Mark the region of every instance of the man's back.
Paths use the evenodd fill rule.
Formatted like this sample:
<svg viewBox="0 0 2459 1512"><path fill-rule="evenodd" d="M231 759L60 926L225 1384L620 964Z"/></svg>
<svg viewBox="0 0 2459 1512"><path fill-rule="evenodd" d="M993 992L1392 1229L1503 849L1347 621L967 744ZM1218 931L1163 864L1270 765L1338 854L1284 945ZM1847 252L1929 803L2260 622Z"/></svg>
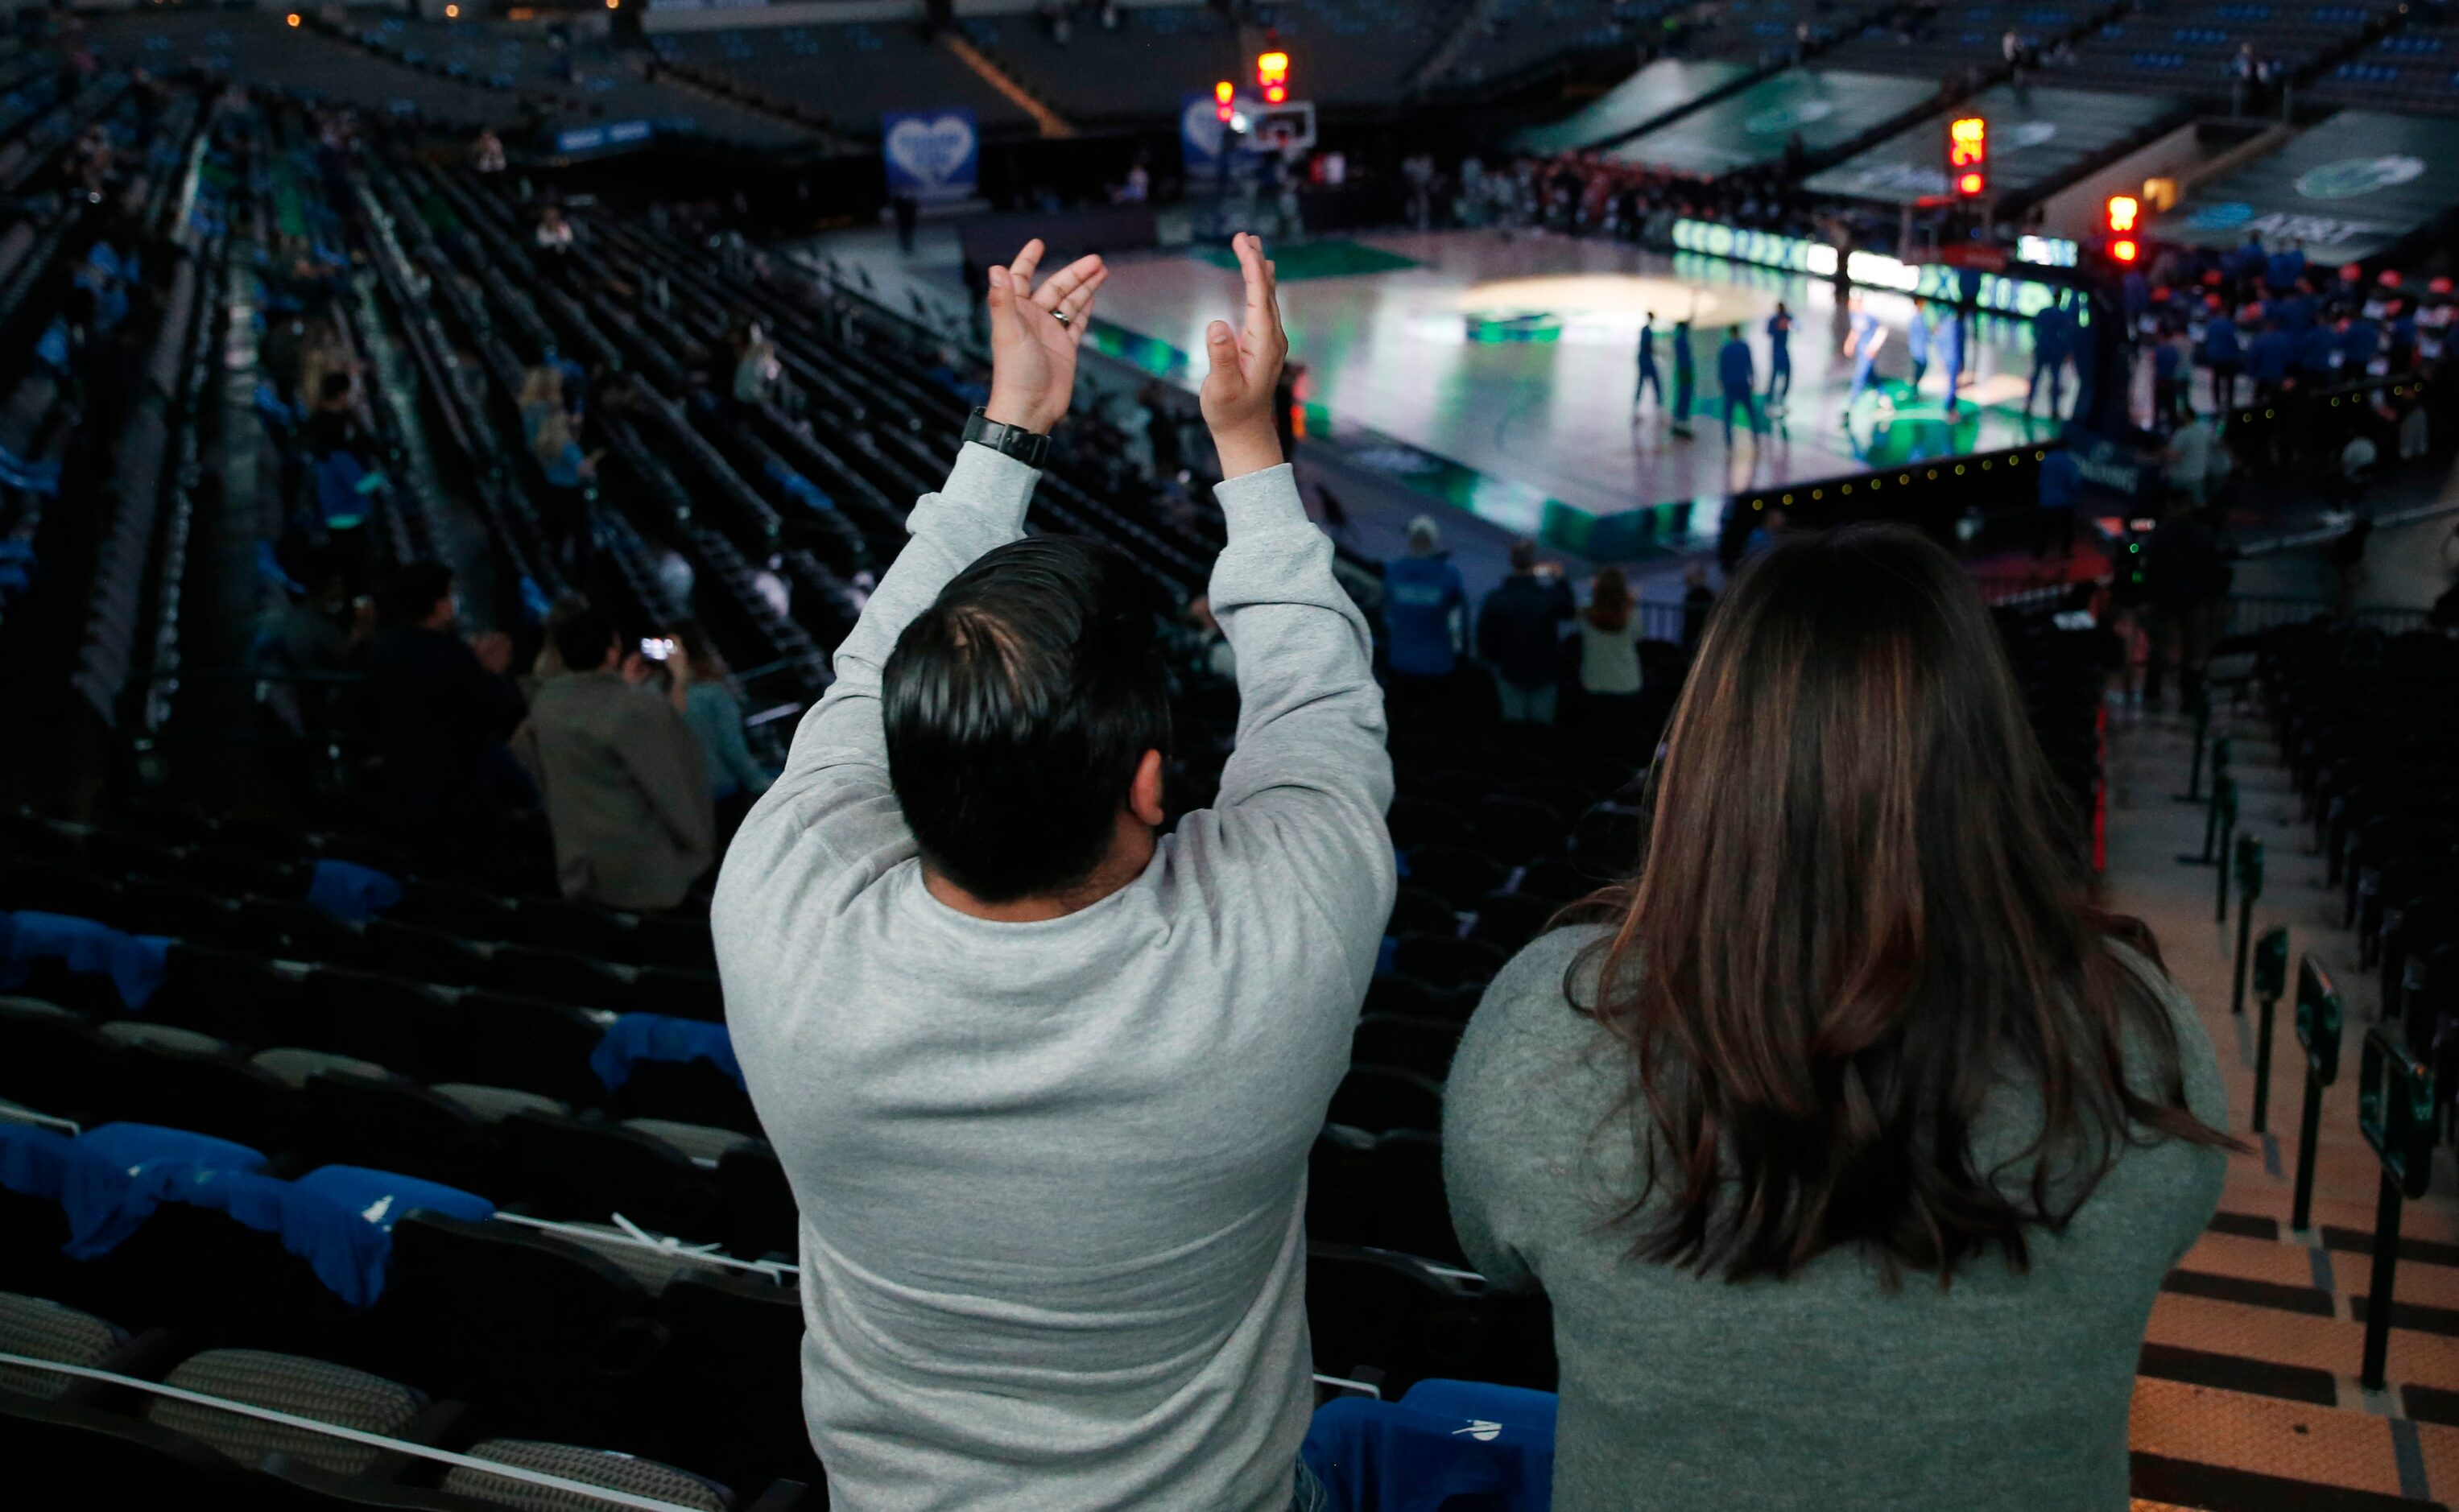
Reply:
<svg viewBox="0 0 2459 1512"><path fill-rule="evenodd" d="M1057 812L1071 774L1040 766L1061 747L1040 707L1126 722L1140 705L1115 689L1139 674L1101 658L1137 636L1126 603L1067 587L1068 563L1100 555L1021 532L1036 472L987 444L966 444L945 488L914 506L910 539L834 658L839 681L798 728L788 767L746 822L729 853L711 913L734 1045L800 1208L806 1418L842 1512L1145 1508L1273 1512L1290 1504L1312 1398L1303 1292L1305 1162L1338 1078L1393 898L1395 861L1381 815L1392 787L1367 631L1277 454L1269 405L1283 345L1259 246L1238 239L1251 302L1239 346L1217 338L1204 405L1229 479L1216 490L1229 531L1208 598L1235 653L1241 713L1215 803L1159 835L1158 751L1143 749L1127 795L1092 789L1107 854L1136 857L1098 890L1076 874L991 890L1032 818L999 783L1027 768ZM1074 351L1046 303L1019 316L1014 277L992 284L996 403L1019 346ZM977 757L940 711L953 705L1003 731L994 756ZM1048 426L1069 388L1060 377L1014 407Z"/></svg>
<svg viewBox="0 0 2459 1512"><path fill-rule="evenodd" d="M1567 582L1530 572L1514 572L1487 597L1479 616L1479 653L1515 686L1529 688L1550 685L1562 673L1562 623L1576 611Z"/></svg>
<svg viewBox="0 0 2459 1512"><path fill-rule="evenodd" d="M1386 564L1384 615L1387 647L1393 670L1411 675L1444 676L1453 670L1455 640L1451 618L1465 598L1461 577L1447 554L1397 557Z"/></svg>
<svg viewBox="0 0 2459 1512"><path fill-rule="evenodd" d="M564 893L625 909L672 908L714 859L713 822L704 759L688 725L663 700L634 688L613 670L560 674L542 682L534 700L523 746L543 796L556 846L559 880Z"/></svg>

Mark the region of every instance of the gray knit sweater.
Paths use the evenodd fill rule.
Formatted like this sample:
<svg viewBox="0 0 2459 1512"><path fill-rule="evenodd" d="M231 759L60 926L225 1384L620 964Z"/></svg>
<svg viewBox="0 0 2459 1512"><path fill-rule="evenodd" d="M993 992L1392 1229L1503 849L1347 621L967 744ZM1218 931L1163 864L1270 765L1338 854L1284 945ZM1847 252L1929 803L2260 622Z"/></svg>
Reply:
<svg viewBox="0 0 2459 1512"><path fill-rule="evenodd" d="M1890 1295L1864 1255L1833 1250L1789 1280L1729 1283L1627 1257L1631 1235L1611 1217L1637 1189L1629 1115L1616 1116L1631 1060L1566 1000L1565 972L1600 931L1592 926L1542 935L1496 978L1470 1024L1449 1081L1443 1143L1452 1210L1466 1252L1495 1285L1544 1288L1552 1301L1562 1379L1553 1505L1558 1512L1636 1508L1858 1508L2120 1510L2128 1505L2128 1419L2137 1352L2159 1283L2216 1209L2226 1162L2218 1150L2172 1142L2126 1150L2062 1237L2035 1236L2028 1275L2014 1275L1995 1258L1967 1266L1945 1292L1918 1274ZM2161 992L2178 1030L2189 1106L2209 1124L2225 1127L2224 1093L2211 1043L2191 1003L2162 979ZM2020 1148L2038 1120L2029 1092L2007 1090L1984 1115L1982 1154Z"/></svg>

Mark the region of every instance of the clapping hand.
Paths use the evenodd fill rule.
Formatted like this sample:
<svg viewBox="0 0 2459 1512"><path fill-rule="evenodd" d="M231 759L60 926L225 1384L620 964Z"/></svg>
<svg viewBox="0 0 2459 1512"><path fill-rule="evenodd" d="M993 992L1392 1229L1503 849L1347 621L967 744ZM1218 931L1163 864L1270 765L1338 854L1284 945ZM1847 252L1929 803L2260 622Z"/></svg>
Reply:
<svg viewBox="0 0 2459 1512"><path fill-rule="evenodd" d="M1206 330L1209 369L1200 389L1200 406L1218 452L1226 479L1279 465L1283 460L1273 411L1275 392L1289 346L1277 304L1274 264L1264 258L1259 237L1242 232L1231 242L1244 278L1245 307L1242 325L1235 332L1226 321L1214 321Z"/></svg>
<svg viewBox="0 0 2459 1512"><path fill-rule="evenodd" d="M1065 415L1072 395L1078 357L1095 294L1109 273L1098 255L1085 255L1034 287L1034 274L1046 248L1039 238L1027 242L1011 265L989 269L988 307L994 372L985 410L988 420L1045 434Z"/></svg>

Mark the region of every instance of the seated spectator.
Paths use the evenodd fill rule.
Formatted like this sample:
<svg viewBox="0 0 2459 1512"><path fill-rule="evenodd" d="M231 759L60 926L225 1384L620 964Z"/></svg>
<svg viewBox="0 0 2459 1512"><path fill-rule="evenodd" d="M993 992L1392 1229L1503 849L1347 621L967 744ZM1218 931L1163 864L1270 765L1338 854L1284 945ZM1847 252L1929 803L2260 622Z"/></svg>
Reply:
<svg viewBox="0 0 2459 1512"><path fill-rule="evenodd" d="M776 774L755 759L745 737L744 712L728 667L699 621L685 620L669 624L664 634L676 648L667 662L669 672L684 689L683 714L700 744L722 834L730 834L751 803L773 783Z"/></svg>
<svg viewBox="0 0 2459 1512"><path fill-rule="evenodd" d="M1510 573L1483 602L1477 620L1479 655L1495 672L1503 720L1553 724L1562 671L1562 626L1577 607L1558 564L1538 562L1536 542L1524 536L1510 547Z"/></svg>
<svg viewBox="0 0 2459 1512"><path fill-rule="evenodd" d="M320 376L313 408L304 427L304 444L309 459L318 514L326 536L328 556L354 591L368 583L373 558L365 533L373 496L384 483L378 448L362 422L351 372L332 369Z"/></svg>
<svg viewBox="0 0 2459 1512"><path fill-rule="evenodd" d="M1683 599L1683 643L1686 651L1695 651L1703 635L1709 615L1716 603L1716 594L1709 584L1707 564L1701 561L1693 561L1686 568L1684 576L1685 590Z"/></svg>
<svg viewBox="0 0 2459 1512"><path fill-rule="evenodd" d="M557 257L567 255L573 247L575 237L574 229L557 206L549 205L542 211L534 234L535 244L542 251Z"/></svg>
<svg viewBox="0 0 2459 1512"><path fill-rule="evenodd" d="M1441 1134L1452 1211L1464 1250L1491 1287L1548 1293L1563 1378L1553 1487L1556 1507L1625 1507L1636 1486L1662 1506L2124 1507L2129 1494L2128 1424L2135 1358L2160 1280L2199 1238L2223 1186L2226 1106L2219 1066L2196 1011L2161 970L2146 930L2093 908L2072 807L2042 754L1986 606L1944 550L1902 527L1860 527L1780 542L1739 579L1708 633L1652 778L1655 800L1635 879L1596 895L1595 922L1541 935L1497 977L1472 1019L1449 1077Z"/></svg>
<svg viewBox="0 0 2459 1512"><path fill-rule="evenodd" d="M662 911L679 904L715 858L711 798L699 741L683 714L690 684L687 662L666 696L643 690L648 666L637 653L623 657L612 616L594 606L576 613L557 628L557 643L565 673L542 681L514 747L540 789L556 851L558 883L565 896L633 911Z"/></svg>
<svg viewBox="0 0 2459 1512"><path fill-rule="evenodd" d="M548 543L567 567L577 567L590 556L587 493L596 476L598 456L583 452L568 411L558 406L541 415L532 438L532 451L541 470L545 485L539 498L541 522Z"/></svg>
<svg viewBox="0 0 2459 1512"><path fill-rule="evenodd" d="M775 346L755 321L735 333L732 339L735 360L731 380L731 394L738 404L756 406L767 401L784 370Z"/></svg>
<svg viewBox="0 0 2459 1512"><path fill-rule="evenodd" d="M379 761L377 788L384 812L409 833L440 826L452 833L529 796L515 770L504 761L505 742L522 717L521 698L509 678L512 641L498 630L464 638L457 629L459 603L451 570L432 561L403 567L392 585L389 622L373 636L367 650L367 701L370 740Z"/></svg>

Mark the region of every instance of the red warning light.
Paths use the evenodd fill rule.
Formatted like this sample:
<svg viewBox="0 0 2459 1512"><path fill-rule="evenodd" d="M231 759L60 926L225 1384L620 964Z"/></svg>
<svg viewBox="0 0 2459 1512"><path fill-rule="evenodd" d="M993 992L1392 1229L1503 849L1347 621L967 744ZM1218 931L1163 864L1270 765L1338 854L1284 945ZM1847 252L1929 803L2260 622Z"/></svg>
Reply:
<svg viewBox="0 0 2459 1512"><path fill-rule="evenodd" d="M1215 88L1216 118L1226 125L1230 121L1234 114L1235 86L1230 81L1225 80L1217 83Z"/></svg>
<svg viewBox="0 0 2459 1512"><path fill-rule="evenodd" d="M1956 194L1963 198L1978 198L1986 191L1987 127L1985 116L1969 116L1951 119L1948 129L1948 165Z"/></svg>
<svg viewBox="0 0 2459 1512"><path fill-rule="evenodd" d="M2133 233L2136 228L2140 213L2140 202L2135 197L2120 195L2110 197L2106 203L2106 220L2108 231L2116 234Z"/></svg>
<svg viewBox="0 0 2459 1512"><path fill-rule="evenodd" d="M1258 54L1255 65L1255 74L1257 87L1268 104L1278 105L1287 102L1290 57L1285 52L1273 51Z"/></svg>

